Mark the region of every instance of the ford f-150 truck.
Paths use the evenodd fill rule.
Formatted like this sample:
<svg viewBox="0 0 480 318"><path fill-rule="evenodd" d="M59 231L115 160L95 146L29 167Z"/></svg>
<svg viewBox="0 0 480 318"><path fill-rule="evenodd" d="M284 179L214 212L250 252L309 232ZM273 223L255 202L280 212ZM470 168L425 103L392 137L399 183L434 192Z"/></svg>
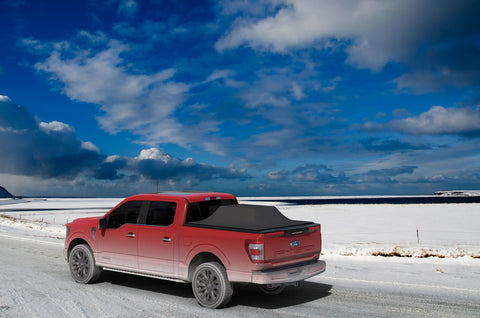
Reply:
<svg viewBox="0 0 480 318"><path fill-rule="evenodd" d="M66 225L67 231L64 252L73 279L79 283L94 283L103 270L115 271L157 278L191 283L194 295L201 306L212 308L224 306L232 297L234 281L258 284L267 294L279 294L286 285L292 285L325 271L325 262L319 259L321 248L321 226L314 222L290 220L272 206L249 205L239 204L235 196L223 193L165 193L135 195L124 200L102 217L79 218Z"/></svg>

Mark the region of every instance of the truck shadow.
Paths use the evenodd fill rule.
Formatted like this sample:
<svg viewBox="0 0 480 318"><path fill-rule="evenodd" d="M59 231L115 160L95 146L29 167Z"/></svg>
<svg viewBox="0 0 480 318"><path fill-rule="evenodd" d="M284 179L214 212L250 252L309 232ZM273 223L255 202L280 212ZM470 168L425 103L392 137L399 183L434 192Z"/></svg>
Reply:
<svg viewBox="0 0 480 318"><path fill-rule="evenodd" d="M332 285L310 282L301 282L298 287L289 286L280 295L268 295L263 292L256 286L252 284L236 284L234 288L234 293L232 299L226 307L245 306L266 309L276 309L304 304L310 302L329 296L331 293Z"/></svg>
<svg viewBox="0 0 480 318"><path fill-rule="evenodd" d="M233 296L226 308L230 308L238 306L243 306L267 309L276 309L304 304L310 302L329 296L332 285L310 282L301 282L298 287L288 286L282 294L273 296L265 294L256 286L252 284L235 284ZM99 283L105 283L144 290L160 294L164 294L189 299L194 299L191 285L144 277L113 272L104 272Z"/></svg>

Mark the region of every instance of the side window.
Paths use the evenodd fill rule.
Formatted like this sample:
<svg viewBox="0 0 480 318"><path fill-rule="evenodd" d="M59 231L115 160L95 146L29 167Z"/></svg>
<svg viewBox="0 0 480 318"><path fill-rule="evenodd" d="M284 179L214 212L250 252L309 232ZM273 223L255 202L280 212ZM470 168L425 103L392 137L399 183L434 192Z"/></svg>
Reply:
<svg viewBox="0 0 480 318"><path fill-rule="evenodd" d="M108 219L108 223L107 228L114 229L118 228L127 223L131 223L136 224L138 220L139 215L141 206L143 201L128 201L109 214Z"/></svg>
<svg viewBox="0 0 480 318"><path fill-rule="evenodd" d="M146 223L147 225L168 226L173 223L176 209L176 203L172 202L155 201L151 201L149 209L147 216Z"/></svg>
<svg viewBox="0 0 480 318"><path fill-rule="evenodd" d="M238 203L234 200L230 199L224 199L222 200L213 200L194 203L189 204L187 212L187 215L185 223L200 221L210 216L215 213L217 209L221 206L228 205L234 205Z"/></svg>

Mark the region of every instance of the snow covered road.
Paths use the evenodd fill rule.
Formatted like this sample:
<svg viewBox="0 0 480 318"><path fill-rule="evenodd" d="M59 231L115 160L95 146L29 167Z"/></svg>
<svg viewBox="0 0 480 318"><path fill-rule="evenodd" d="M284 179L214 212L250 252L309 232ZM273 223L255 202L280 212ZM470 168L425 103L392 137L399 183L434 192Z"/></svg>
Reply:
<svg viewBox="0 0 480 318"><path fill-rule="evenodd" d="M189 285L115 273L105 273L100 283L89 285L76 284L71 278L62 253L62 243L42 239L25 237L0 231L0 253L2 257L0 275L0 317L209 317L213 315L225 317L403 317L480 317L480 292L478 288L480 269L475 259L437 259L428 263L417 258L406 262L397 258L327 257L328 271L306 282L297 287L288 288L283 295L267 296L252 285L237 285L231 302L227 308L214 311L197 306Z"/></svg>

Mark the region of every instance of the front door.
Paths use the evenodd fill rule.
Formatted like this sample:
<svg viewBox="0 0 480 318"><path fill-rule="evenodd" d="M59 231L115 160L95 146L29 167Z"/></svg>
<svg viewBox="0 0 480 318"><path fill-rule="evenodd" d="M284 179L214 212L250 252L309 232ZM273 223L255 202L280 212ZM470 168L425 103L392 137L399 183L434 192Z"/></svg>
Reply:
<svg viewBox="0 0 480 318"><path fill-rule="evenodd" d="M141 227L138 223L141 208L143 201L128 201L116 209L106 216L107 225L105 229L100 230L96 235L97 245L97 262L101 265L109 265L126 269L138 269L138 239L140 235L140 231Z"/></svg>

